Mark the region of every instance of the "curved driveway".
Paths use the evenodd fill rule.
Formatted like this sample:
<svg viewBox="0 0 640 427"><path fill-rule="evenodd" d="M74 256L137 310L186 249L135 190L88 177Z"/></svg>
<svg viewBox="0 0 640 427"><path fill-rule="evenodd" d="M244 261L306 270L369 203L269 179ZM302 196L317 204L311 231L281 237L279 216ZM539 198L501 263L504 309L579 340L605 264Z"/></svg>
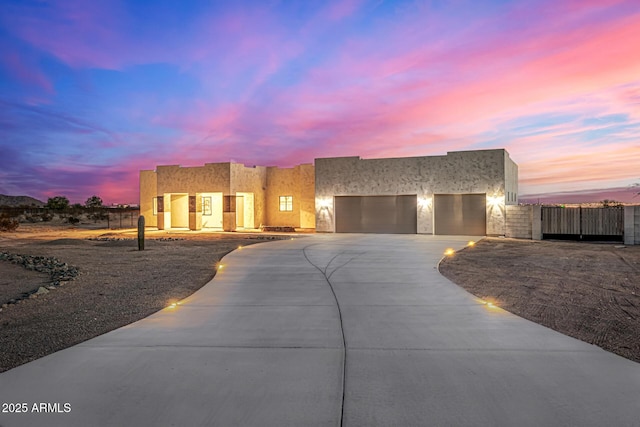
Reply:
<svg viewBox="0 0 640 427"><path fill-rule="evenodd" d="M0 426L139 426L184 425L293 426L321 425L370 426L376 425L493 426L640 426L640 365L499 310L489 308L436 272L436 265L446 247L464 248L468 238L459 237L395 235L320 235L250 246L224 257L224 267L212 281L175 308L164 310L141 321L1 374L0 379L0 403L27 403L28 414L0 414ZM47 409L61 412L34 413L34 403Z"/></svg>

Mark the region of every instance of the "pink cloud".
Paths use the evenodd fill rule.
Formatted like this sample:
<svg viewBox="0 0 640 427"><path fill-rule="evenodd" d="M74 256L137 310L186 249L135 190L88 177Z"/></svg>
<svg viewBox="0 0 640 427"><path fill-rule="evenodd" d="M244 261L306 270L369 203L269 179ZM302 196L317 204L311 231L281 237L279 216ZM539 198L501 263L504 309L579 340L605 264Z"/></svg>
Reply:
<svg viewBox="0 0 640 427"><path fill-rule="evenodd" d="M28 59L23 55L5 46L3 49L3 54L0 58L0 60L13 77L20 81L26 86L35 86L40 88L50 94L54 92L54 88L52 83L48 77L42 72L34 61Z"/></svg>
<svg viewBox="0 0 640 427"><path fill-rule="evenodd" d="M352 15L362 6L363 0L341 0L334 2L330 3L327 7L325 13L329 20L334 21L342 20L347 17Z"/></svg>

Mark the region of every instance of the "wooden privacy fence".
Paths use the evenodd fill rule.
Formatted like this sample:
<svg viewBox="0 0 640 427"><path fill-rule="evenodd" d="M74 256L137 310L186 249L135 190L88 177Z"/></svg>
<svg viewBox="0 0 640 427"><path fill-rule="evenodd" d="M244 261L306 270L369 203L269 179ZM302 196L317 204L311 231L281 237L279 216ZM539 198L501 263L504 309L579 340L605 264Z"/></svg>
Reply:
<svg viewBox="0 0 640 427"><path fill-rule="evenodd" d="M594 240L601 239L622 240L624 233L624 209L620 207L587 208L579 207L574 208L554 207L542 206L542 230L543 238L569 238Z"/></svg>

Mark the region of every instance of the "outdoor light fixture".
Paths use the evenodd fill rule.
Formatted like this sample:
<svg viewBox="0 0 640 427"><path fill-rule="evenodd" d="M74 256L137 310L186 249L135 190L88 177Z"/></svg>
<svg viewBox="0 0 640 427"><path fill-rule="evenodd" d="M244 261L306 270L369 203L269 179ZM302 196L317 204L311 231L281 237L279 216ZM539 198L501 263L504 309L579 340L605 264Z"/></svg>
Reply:
<svg viewBox="0 0 640 427"><path fill-rule="evenodd" d="M444 254L447 256L452 256L455 252L455 250L451 248L449 248L445 250Z"/></svg>
<svg viewBox="0 0 640 427"><path fill-rule="evenodd" d="M218 270L222 270L224 267L225 266L221 264L220 263L217 267Z"/></svg>
<svg viewBox="0 0 640 427"><path fill-rule="evenodd" d="M487 196L487 203L491 206L495 206L504 205L504 198L503 196L499 196L494 194L493 196Z"/></svg>
<svg viewBox="0 0 640 427"><path fill-rule="evenodd" d="M420 197L418 200L418 206L422 208L428 207L431 206L432 202L432 198L428 197Z"/></svg>
<svg viewBox="0 0 640 427"><path fill-rule="evenodd" d="M241 244L239 247L238 245L238 250L243 250L241 249L243 248Z"/></svg>
<svg viewBox="0 0 640 427"><path fill-rule="evenodd" d="M473 241L469 241L468 244L469 247L471 247L475 245L475 242Z"/></svg>
<svg viewBox="0 0 640 427"><path fill-rule="evenodd" d="M321 210L328 210L332 203L332 200L328 198L321 198L317 199L317 204Z"/></svg>
<svg viewBox="0 0 640 427"><path fill-rule="evenodd" d="M491 309L494 309L499 308L495 303L488 301L480 300L481 303L487 307Z"/></svg>

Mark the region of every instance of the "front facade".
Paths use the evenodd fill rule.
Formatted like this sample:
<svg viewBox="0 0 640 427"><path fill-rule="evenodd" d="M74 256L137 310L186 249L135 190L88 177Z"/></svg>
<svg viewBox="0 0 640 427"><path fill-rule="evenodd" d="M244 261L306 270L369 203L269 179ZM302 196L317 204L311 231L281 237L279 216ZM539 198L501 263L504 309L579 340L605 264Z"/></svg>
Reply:
<svg viewBox="0 0 640 427"><path fill-rule="evenodd" d="M378 159L361 159L357 157L327 158L315 159L315 165L300 165L290 169L271 167L252 167L231 163L206 164L202 167L158 166L155 171L140 171L141 214L147 218L147 225L161 229L206 229L232 231L242 229L256 229L262 226L283 226L315 230L319 232L398 233L478 235L505 235L505 206L517 204L518 168L504 149L448 153L444 156Z"/></svg>
<svg viewBox="0 0 640 427"><path fill-rule="evenodd" d="M314 165L304 164L288 169L261 166L249 167L234 163L210 163L200 167L158 166L155 171L140 171L140 208L147 226L163 229L217 230L232 231L246 229L257 229L264 225L314 229L315 225L314 204Z"/></svg>

